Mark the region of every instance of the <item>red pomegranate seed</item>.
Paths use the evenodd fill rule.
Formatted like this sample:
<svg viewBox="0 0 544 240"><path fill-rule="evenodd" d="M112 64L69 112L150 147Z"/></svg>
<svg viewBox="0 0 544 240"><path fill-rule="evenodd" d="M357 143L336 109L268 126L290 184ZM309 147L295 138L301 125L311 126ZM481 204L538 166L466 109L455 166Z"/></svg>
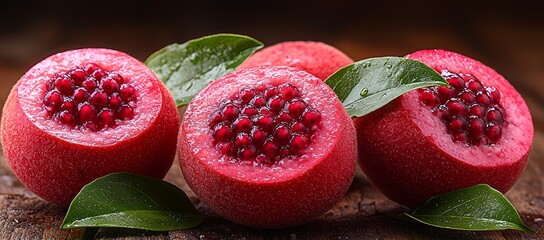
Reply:
<svg viewBox="0 0 544 240"><path fill-rule="evenodd" d="M255 91L252 89L246 88L244 88L240 90L238 96L239 94L239 99L245 104L249 103L251 100L255 95Z"/></svg>
<svg viewBox="0 0 544 240"><path fill-rule="evenodd" d="M69 125L75 125L75 116L73 114L66 110L60 112L59 117L58 117L60 122Z"/></svg>
<svg viewBox="0 0 544 240"><path fill-rule="evenodd" d="M265 115L272 116L273 114L273 112L267 107L263 107L259 109L259 113L263 115Z"/></svg>
<svg viewBox="0 0 544 240"><path fill-rule="evenodd" d="M44 101L45 106L48 108L48 111L52 111L57 109L61 106L64 101L62 95L57 91L51 91L46 94Z"/></svg>
<svg viewBox="0 0 544 240"><path fill-rule="evenodd" d="M239 153L239 155L240 159L245 160L252 160L256 157L257 153L257 152L254 146L249 146L245 148L240 150Z"/></svg>
<svg viewBox="0 0 544 240"><path fill-rule="evenodd" d="M89 101L95 108L99 109L107 105L108 103L108 98L106 94L100 91L96 91L92 93L89 99Z"/></svg>
<svg viewBox="0 0 544 240"><path fill-rule="evenodd" d="M73 98L75 103L87 102L89 95L88 91L84 88L79 88L75 90Z"/></svg>
<svg viewBox="0 0 544 240"><path fill-rule="evenodd" d="M242 110L242 114L243 114L247 116L253 116L257 114L258 114L258 110L255 107L251 106L247 106L243 109Z"/></svg>
<svg viewBox="0 0 544 240"><path fill-rule="evenodd" d="M266 99L265 97L261 95L257 95L251 100L250 104L254 106L252 107L258 108L266 105Z"/></svg>
<svg viewBox="0 0 544 240"><path fill-rule="evenodd" d="M278 146L271 140L267 140L263 145L262 150L263 152L268 158L273 159L278 155Z"/></svg>
<svg viewBox="0 0 544 240"><path fill-rule="evenodd" d="M254 127L251 133L251 136L253 140L256 144L260 144L264 143L264 142L267 138L268 137L268 133L261 129L257 127Z"/></svg>
<svg viewBox="0 0 544 240"><path fill-rule="evenodd" d="M491 102L494 104L498 104L500 101L501 96L499 91L494 87L489 87L485 89L489 97Z"/></svg>
<svg viewBox="0 0 544 240"><path fill-rule="evenodd" d="M80 122L90 122L94 121L96 117L96 113L94 107L87 103L83 103L79 108L79 118Z"/></svg>
<svg viewBox="0 0 544 240"><path fill-rule="evenodd" d="M277 96L279 92L277 88L275 87L271 87L265 90L265 96L268 100L269 99L272 97Z"/></svg>
<svg viewBox="0 0 544 240"><path fill-rule="evenodd" d="M225 124L219 124L221 125L217 125L214 129L213 136L216 141L220 142L228 140L231 137L232 133L230 127Z"/></svg>
<svg viewBox="0 0 544 240"><path fill-rule="evenodd" d="M297 133L303 133L307 132L308 129L306 127L303 123L299 122L294 122L291 126L291 131Z"/></svg>
<svg viewBox="0 0 544 240"><path fill-rule="evenodd" d="M462 116L453 116L448 125L448 129L453 132L458 132L462 130L466 127L466 119Z"/></svg>
<svg viewBox="0 0 544 240"><path fill-rule="evenodd" d="M231 103L230 103L226 105L225 105L222 111L223 116L230 121L236 119L239 113L239 109Z"/></svg>
<svg viewBox="0 0 544 240"><path fill-rule="evenodd" d="M126 102L133 101L136 99L136 89L130 85L126 84L122 84L124 85L121 85L119 94L122 100Z"/></svg>
<svg viewBox="0 0 544 240"><path fill-rule="evenodd" d="M464 144L468 143L469 139L467 132L463 131L458 132L454 133L453 134L453 140L457 142L466 143Z"/></svg>
<svg viewBox="0 0 544 240"><path fill-rule="evenodd" d="M108 77L104 79L103 78L101 85L103 92L107 94L108 95L112 95L113 93L117 93L119 90L119 86L117 82L113 79Z"/></svg>
<svg viewBox="0 0 544 240"><path fill-rule="evenodd" d="M465 83L463 79L457 75L455 75L447 79L447 81L450 85L452 87L458 90L459 91L465 88Z"/></svg>
<svg viewBox="0 0 544 240"><path fill-rule="evenodd" d="M467 82L467 88L473 92L478 92L482 90L482 86L480 82L479 82L474 79L472 79Z"/></svg>
<svg viewBox="0 0 544 240"><path fill-rule="evenodd" d="M221 142L217 144L217 148L219 149L221 153L226 155L230 155L234 153L234 149L231 143L229 142Z"/></svg>
<svg viewBox="0 0 544 240"><path fill-rule="evenodd" d="M250 118L246 116L240 116L240 117L236 119L233 123L232 127L235 132L248 132L252 129L253 125L253 124Z"/></svg>
<svg viewBox="0 0 544 240"><path fill-rule="evenodd" d="M440 100L437 94L434 90L430 89L425 89L420 92L420 99L424 104L428 106L433 107L437 106L440 102Z"/></svg>
<svg viewBox="0 0 544 240"><path fill-rule="evenodd" d="M90 75L97 70L101 68L96 64L92 63L87 63L84 68L85 71L87 75Z"/></svg>
<svg viewBox="0 0 544 240"><path fill-rule="evenodd" d="M283 109L285 102L280 96L275 96L271 98L270 98L268 102L268 106L272 112L278 112L282 109Z"/></svg>
<svg viewBox="0 0 544 240"><path fill-rule="evenodd" d="M100 80L107 74L101 69L97 69L90 75L93 77L98 80Z"/></svg>
<svg viewBox="0 0 544 240"><path fill-rule="evenodd" d="M461 101L457 99L451 99L445 104L447 108L451 115L464 115L466 114L468 110L466 105Z"/></svg>
<svg viewBox="0 0 544 240"><path fill-rule="evenodd" d="M320 121L321 117L320 112L315 109L311 108L308 108L303 114L301 118L301 122L307 127L310 128L317 124Z"/></svg>
<svg viewBox="0 0 544 240"><path fill-rule="evenodd" d="M298 99L294 99L289 103L287 108L289 112L292 116L296 117L300 116L307 107L306 103L302 100Z"/></svg>
<svg viewBox="0 0 544 240"><path fill-rule="evenodd" d="M256 119L255 121L258 126L262 128L266 131L270 131L273 129L274 125L274 121L271 116L265 115L259 115L254 118Z"/></svg>
<svg viewBox="0 0 544 240"><path fill-rule="evenodd" d="M134 116L134 109L131 107L127 105L123 105L118 111L118 113L119 119L123 120L132 119Z"/></svg>
<svg viewBox="0 0 544 240"><path fill-rule="evenodd" d="M482 106L478 104L475 104L471 106L469 110L469 116L475 116L480 118L484 117L485 113L485 107Z"/></svg>
<svg viewBox="0 0 544 240"><path fill-rule="evenodd" d="M88 92L92 92L97 88L97 84L96 79L92 78L88 78L84 81L83 81L82 85Z"/></svg>
<svg viewBox="0 0 544 240"><path fill-rule="evenodd" d="M281 111L277 117L276 116L275 122L276 124L280 123L285 122L289 123L292 122L293 118L288 112L282 111L282 113Z"/></svg>
<svg viewBox="0 0 544 240"><path fill-rule="evenodd" d="M455 94L454 89L447 87L443 86L439 86L437 89L437 92L439 97L442 102L444 102L448 100L454 96Z"/></svg>
<svg viewBox="0 0 544 240"><path fill-rule="evenodd" d="M301 135L297 134L295 134L291 139L289 145L289 151L295 154L299 154L302 150L306 148L307 144L307 138Z"/></svg>
<svg viewBox="0 0 544 240"><path fill-rule="evenodd" d="M73 93L74 89L74 83L72 79L67 76L59 76L55 81L55 86L59 91L61 93L64 95L70 95Z"/></svg>
<svg viewBox="0 0 544 240"><path fill-rule="evenodd" d="M116 110L120 108L123 103L122 99L120 97L117 93L113 94L109 97L109 106L112 110Z"/></svg>
<svg viewBox="0 0 544 240"><path fill-rule="evenodd" d="M476 139L476 138L480 137L483 133L484 132L485 124L484 120L480 118L477 118L469 120L468 131L471 137Z"/></svg>
<svg viewBox="0 0 544 240"><path fill-rule="evenodd" d="M70 76L73 80L74 78L74 83L77 85L81 85L82 83L85 79L86 74L84 70L79 68L73 70L70 72Z"/></svg>
<svg viewBox="0 0 544 240"><path fill-rule="evenodd" d="M110 78L114 80L117 84L118 85L120 85L124 83L124 78L119 74L115 73L111 73L107 76Z"/></svg>
<svg viewBox="0 0 544 240"><path fill-rule="evenodd" d="M280 125L279 125L275 128L274 133L275 140L276 140L278 144L282 144L288 142L291 135L290 129L286 126L282 124Z"/></svg>
<svg viewBox="0 0 544 240"><path fill-rule="evenodd" d="M299 97L300 95L298 88L297 88L292 85L288 83L284 84L283 84L278 87L279 92L284 100L288 101L296 97Z"/></svg>
<svg viewBox="0 0 544 240"><path fill-rule="evenodd" d="M465 103L469 104L473 103L476 99L476 97L472 91L468 90L463 90L463 91L459 93L459 98L465 102Z"/></svg>
<svg viewBox="0 0 544 240"><path fill-rule="evenodd" d="M498 110L494 108L490 108L487 112L487 113L486 117L488 122L494 122L501 123L504 121L503 118L502 113Z"/></svg>
<svg viewBox="0 0 544 240"><path fill-rule="evenodd" d="M478 92L477 94L476 92L476 102L484 106L489 106L491 104L491 100L490 100L489 96L482 92Z"/></svg>
<svg viewBox="0 0 544 240"><path fill-rule="evenodd" d="M252 143L252 139L250 135L248 133L244 132L240 133L238 133L235 139L235 146L239 148L242 148L251 144Z"/></svg>
<svg viewBox="0 0 544 240"><path fill-rule="evenodd" d="M68 100L64 102L61 107L60 110L64 110L67 111L72 114L76 114L77 107L75 103L71 100Z"/></svg>
<svg viewBox="0 0 544 240"><path fill-rule="evenodd" d="M113 126L115 123L115 115L112 111L108 109L104 109L99 113L97 117L97 121L100 126Z"/></svg>
<svg viewBox="0 0 544 240"><path fill-rule="evenodd" d="M489 123L486 129L485 135L488 137L491 142L495 142L499 140L501 136L502 132L501 127L498 125L494 123Z"/></svg>

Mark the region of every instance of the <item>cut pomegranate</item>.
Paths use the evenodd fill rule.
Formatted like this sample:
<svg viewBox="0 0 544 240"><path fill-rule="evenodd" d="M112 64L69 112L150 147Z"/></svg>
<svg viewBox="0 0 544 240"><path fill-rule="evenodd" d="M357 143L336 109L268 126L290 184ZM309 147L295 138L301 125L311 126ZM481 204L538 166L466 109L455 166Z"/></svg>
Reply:
<svg viewBox="0 0 544 240"><path fill-rule="evenodd" d="M431 196L478 184L487 184L504 193L511 188L520 175L526 163L532 143L534 132L530 113L524 101L517 91L500 75L490 68L477 61L458 54L441 50L426 50L410 54L408 57L422 62L441 73L449 83L450 87L440 86L408 92L384 107L364 117L355 119L358 134L359 150L359 162L367 177L387 196L395 201L408 206L415 206L422 203Z"/></svg>
<svg viewBox="0 0 544 240"><path fill-rule="evenodd" d="M251 226L270 228L290 226L302 223L323 213L339 200L347 190L354 176L356 157L356 142L353 124L342 104L331 89L319 79L306 72L288 67L264 66L236 71L214 81L193 98L185 113L179 137L179 158L184 177L191 188L201 200L222 216L235 222Z"/></svg>
<svg viewBox="0 0 544 240"><path fill-rule="evenodd" d="M25 186L39 196L58 205L67 206L84 185L99 177L115 172L132 172L160 178L164 176L170 167L175 154L176 138L179 127L177 110L169 92L152 71L139 61L121 52L105 49L81 49L56 54L42 61L28 71L11 91L3 111L1 130L3 148L7 159L13 171Z"/></svg>

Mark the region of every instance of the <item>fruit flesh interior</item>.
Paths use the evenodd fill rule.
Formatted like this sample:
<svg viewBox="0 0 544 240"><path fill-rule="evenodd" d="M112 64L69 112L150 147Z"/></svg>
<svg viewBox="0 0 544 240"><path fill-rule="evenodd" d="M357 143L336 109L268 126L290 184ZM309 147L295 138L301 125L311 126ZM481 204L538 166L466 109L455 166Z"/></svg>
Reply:
<svg viewBox="0 0 544 240"><path fill-rule="evenodd" d="M420 99L430 110L437 117L445 124L447 131L451 136L452 141L469 146L476 145L490 145L498 142L501 138L503 128L508 124L505 111L501 104L500 93L498 89L493 86L485 86L474 75L463 73L455 73L443 68L440 73L449 83L450 87L443 86L420 89L419 92Z"/></svg>
<svg viewBox="0 0 544 240"><path fill-rule="evenodd" d="M283 159L302 155L312 140L312 136L319 128L321 113L302 98L299 88L287 83L277 86L263 84L256 86L250 86L242 88L235 94L226 99L218 106L218 110L211 116L209 123L217 150L230 157L232 161L250 161L255 166L271 165Z"/></svg>
<svg viewBox="0 0 544 240"><path fill-rule="evenodd" d="M287 181L300 176L329 156L331 149L335 148L343 128L342 124L342 106L330 88L319 79L307 73L288 67L273 67L275 71L269 71L267 67L260 67L235 72L218 81L213 82L193 99L185 112L183 128L188 143L192 146L191 150L195 156L200 161L212 171L220 173L243 182L247 182L268 184ZM209 125L211 116L217 111L219 106L226 97L236 95L239 90L249 86L257 86L261 84L278 86L288 82L300 90L302 98L321 113L320 127L314 133L310 142L302 155L289 157L265 167L255 167L252 161L230 161L231 157L217 150Z"/></svg>
<svg viewBox="0 0 544 240"><path fill-rule="evenodd" d="M70 143L89 146L109 146L134 138L144 131L153 123L161 109L163 98L158 80L152 71L140 62L126 54L117 51L106 49L80 49L54 55L44 60L33 67L22 77L17 86L18 103L30 122L35 126L53 137L58 138ZM99 131L83 130L69 127L52 119L51 115L44 106L44 97L48 90L48 85L50 81L56 74L68 72L80 66L84 66L88 63L97 63L103 70L121 75L126 83L135 88L138 105L134 109L133 116L130 120L116 121L114 127Z"/></svg>
<svg viewBox="0 0 544 240"><path fill-rule="evenodd" d="M108 72L95 63L88 63L83 67L78 67L67 72L56 73L54 77L49 80L43 101L44 107L53 120L72 128L84 130L98 131L117 126L120 121L131 120L134 116L134 110L137 104L136 90L130 83L126 82L122 75L115 72Z"/></svg>

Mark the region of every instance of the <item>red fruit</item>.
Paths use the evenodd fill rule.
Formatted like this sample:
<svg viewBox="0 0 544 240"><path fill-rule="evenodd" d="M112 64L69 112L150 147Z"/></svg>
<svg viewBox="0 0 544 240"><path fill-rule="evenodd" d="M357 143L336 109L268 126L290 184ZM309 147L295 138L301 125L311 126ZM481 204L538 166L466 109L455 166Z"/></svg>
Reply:
<svg viewBox="0 0 544 240"><path fill-rule="evenodd" d="M422 203L431 196L482 183L488 184L502 192L509 190L518 178L526 164L533 140L533 126L529 110L519 93L500 75L490 68L477 61L458 54L441 50L426 50L410 54L409 58L421 61L441 73L451 84L454 94L448 98L439 95L440 103L425 100L430 92L452 94L437 87L417 90L409 92L382 108L364 117L355 119L355 124L358 132L359 154L359 163L367 176L388 198L407 206L414 206ZM494 96L492 105L487 101L478 101L478 97L466 97L466 92L473 92L477 96L482 93Z"/></svg>
<svg viewBox="0 0 544 240"><path fill-rule="evenodd" d="M310 73L323 80L327 78L339 69L345 66L353 63L353 60L339 50L331 46L320 42L298 41L292 42L284 42L266 48L256 53L245 61L239 68L240 69L269 65L274 66L290 66Z"/></svg>
<svg viewBox="0 0 544 240"><path fill-rule="evenodd" d="M1 130L1 137L6 157L14 172L27 188L46 200L62 206L67 206L82 186L97 178L113 172L132 172L162 178L168 170L174 158L177 132L179 125L177 110L169 92L151 70L137 60L123 53L106 49L81 49L56 54L42 61L29 70L13 88L3 110ZM108 75L122 80L126 88L132 87L134 96L128 98L116 97L122 94L112 83L104 84L97 80L110 81ZM86 86L93 85L93 91L88 91ZM113 94L109 99L106 92Z"/></svg>
<svg viewBox="0 0 544 240"><path fill-rule="evenodd" d="M264 66L236 71L215 81L195 96L185 112L179 137L179 155L182 171L187 182L201 200L222 216L234 222L255 227L274 228L290 226L302 223L323 213L339 200L347 190L353 178L356 165L356 139L353 124L342 105L332 90L319 79L303 71L283 66ZM247 116L241 111L233 111L231 106L238 104L241 109L253 106L251 101L244 103L245 93L249 91L256 96L262 95L269 98L282 100L283 95L278 89L289 85L298 93L291 96L290 102L301 102L294 110L295 114L278 122L274 121L281 114L289 113L289 107L284 107L282 111L270 111L268 115L258 114L252 117ZM214 113L229 113L230 118L217 118ZM277 106L269 101L263 108L274 108ZM223 135L214 125L227 129ZM299 114L301 107L305 114Z"/></svg>

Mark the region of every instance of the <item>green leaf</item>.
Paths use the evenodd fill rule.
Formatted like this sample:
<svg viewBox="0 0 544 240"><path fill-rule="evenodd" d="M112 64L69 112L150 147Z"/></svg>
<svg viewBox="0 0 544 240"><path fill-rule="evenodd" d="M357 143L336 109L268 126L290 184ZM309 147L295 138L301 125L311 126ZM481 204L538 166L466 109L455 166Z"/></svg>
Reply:
<svg viewBox="0 0 544 240"><path fill-rule="evenodd" d="M256 51L264 46L262 43L252 38L246 36L230 34L218 34L191 40L182 44L172 44L154 53L146 60L145 64L153 70L159 78L163 81L174 97L176 104L180 107L188 104L194 95L214 80L236 69L239 65Z"/></svg>
<svg viewBox="0 0 544 240"><path fill-rule="evenodd" d="M438 85L448 86L447 82L433 69L418 61L404 58L394 57L381 57L362 60L347 66L339 70L324 81L332 88L342 102L348 113L352 117L360 117L380 108L401 95L413 89Z"/></svg>
<svg viewBox="0 0 544 240"><path fill-rule="evenodd" d="M481 184L475 186L432 197L424 204L409 214L405 212L405 216L422 223L435 227L459 230L478 231L500 230L511 229L529 232L535 232L524 224L516 210L506 197L496 190L485 184Z"/></svg>
<svg viewBox="0 0 544 240"><path fill-rule="evenodd" d="M86 227L118 227L157 231L165 231L191 228L199 225L205 217L200 215L182 190L167 182L153 178L129 173L115 173L97 179L82 188L71 204L62 224L62 229Z"/></svg>

